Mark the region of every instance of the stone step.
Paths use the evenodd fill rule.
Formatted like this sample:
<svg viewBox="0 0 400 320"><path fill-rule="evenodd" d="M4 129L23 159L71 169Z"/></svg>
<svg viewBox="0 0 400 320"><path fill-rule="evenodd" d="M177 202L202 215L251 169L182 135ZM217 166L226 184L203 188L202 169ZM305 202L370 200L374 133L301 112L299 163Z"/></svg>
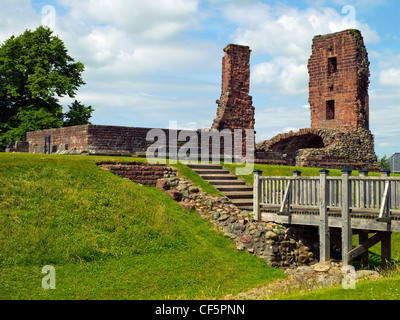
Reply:
<svg viewBox="0 0 400 320"><path fill-rule="evenodd" d="M225 196L232 200L233 199L253 199L253 193L252 191L248 192L236 192L238 191L230 192L225 192L227 191L223 192Z"/></svg>
<svg viewBox="0 0 400 320"><path fill-rule="evenodd" d="M213 186L219 190L219 191L224 192L253 192L253 187L248 186L244 185L221 185L217 184Z"/></svg>
<svg viewBox="0 0 400 320"><path fill-rule="evenodd" d="M238 207L249 207L252 211L253 205L253 201L249 199L231 199L231 203Z"/></svg>
<svg viewBox="0 0 400 320"><path fill-rule="evenodd" d="M187 164L187 166L191 168L195 171L197 171L199 169L223 169L222 165L216 164L203 164L199 163L201 164Z"/></svg>
<svg viewBox="0 0 400 320"><path fill-rule="evenodd" d="M223 169L195 169L197 170L193 170L200 175L209 174L227 175L231 174L230 171Z"/></svg>
<svg viewBox="0 0 400 320"><path fill-rule="evenodd" d="M246 186L246 183L243 181L239 179L235 180L212 180L208 182L214 186Z"/></svg>
<svg viewBox="0 0 400 320"><path fill-rule="evenodd" d="M200 174L201 177L206 180L209 181L214 180L212 181L218 180L222 180L220 181L226 180L235 180L239 179L237 177L233 175L229 175L211 174Z"/></svg>
<svg viewBox="0 0 400 320"><path fill-rule="evenodd" d="M197 173L204 179L210 183L226 196L231 202L233 204L240 209L252 211L253 209L253 187L246 185L246 183L228 170L217 164L189 164L187 165Z"/></svg>
<svg viewBox="0 0 400 320"><path fill-rule="evenodd" d="M242 210L250 211L251 212L253 211L253 207L249 205L245 205L247 204L243 205L236 205L236 207Z"/></svg>

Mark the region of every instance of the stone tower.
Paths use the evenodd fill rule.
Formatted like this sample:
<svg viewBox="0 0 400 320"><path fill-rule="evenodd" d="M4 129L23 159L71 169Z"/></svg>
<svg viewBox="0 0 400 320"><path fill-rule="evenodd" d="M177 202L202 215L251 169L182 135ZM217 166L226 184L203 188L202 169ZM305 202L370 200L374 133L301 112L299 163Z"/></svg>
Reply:
<svg viewBox="0 0 400 320"><path fill-rule="evenodd" d="M220 130L225 129L254 129L254 108L252 105L252 98L249 94L250 76L250 55L251 51L248 46L230 44L224 48L225 55L222 61L222 90L220 99L217 101L218 107L217 112L217 116L212 124L212 128Z"/></svg>
<svg viewBox="0 0 400 320"><path fill-rule="evenodd" d="M314 36L312 46L312 54L308 62L309 82L309 101L311 113L311 128L324 128L348 131L360 129L364 129L369 130L369 101L368 97L369 73L369 65L368 56L361 33L357 30L352 29L325 35Z"/></svg>

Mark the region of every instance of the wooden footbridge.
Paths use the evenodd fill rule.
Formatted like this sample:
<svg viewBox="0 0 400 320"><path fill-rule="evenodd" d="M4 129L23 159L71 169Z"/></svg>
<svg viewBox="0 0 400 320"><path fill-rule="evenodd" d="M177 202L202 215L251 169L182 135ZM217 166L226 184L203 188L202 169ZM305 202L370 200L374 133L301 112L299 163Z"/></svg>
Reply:
<svg viewBox="0 0 400 320"><path fill-rule="evenodd" d="M292 176L281 177L262 176L261 171L255 170L254 175L254 186L253 201L254 219L260 221L274 221L279 223L301 225L315 226L319 228L320 247L320 261L326 261L330 260L330 228L340 228L342 236L341 244L343 265L347 265L358 256L363 264L368 263L368 249L372 246L381 241L381 260L384 268L391 260L391 232L400 232L400 177L390 177L390 171L382 171L381 177L369 176L367 171L360 171L360 176L351 176L351 170L343 169L341 177L329 176L329 170L320 170L320 176L309 177L301 176L301 171L294 171ZM359 233L359 246L352 248L352 233ZM375 234L369 238L369 233Z"/></svg>

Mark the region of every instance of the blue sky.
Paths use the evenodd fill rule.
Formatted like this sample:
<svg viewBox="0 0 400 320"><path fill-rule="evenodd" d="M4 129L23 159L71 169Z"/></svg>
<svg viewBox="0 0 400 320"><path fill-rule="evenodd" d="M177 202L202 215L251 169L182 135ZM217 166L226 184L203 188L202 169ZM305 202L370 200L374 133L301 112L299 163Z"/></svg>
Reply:
<svg viewBox="0 0 400 320"><path fill-rule="evenodd" d="M313 36L342 30L351 27L361 30L370 59L370 128L375 138L375 149L378 156L389 155L400 150L400 0L303 0L297 1L249 0L90 0L86 1L70 0L22 0L8 1L0 0L0 41L42 24L48 24L64 42L72 56L85 64L84 80L87 84L78 90L76 99L95 108L91 122L98 124L167 128L170 121L177 121L179 128L209 128L216 115L216 101L221 93L221 64L224 47L230 43L249 45L252 50L250 91L256 111L256 142L268 139L279 133L310 127L307 62L310 55ZM59 100L66 106L74 100L64 97Z"/></svg>

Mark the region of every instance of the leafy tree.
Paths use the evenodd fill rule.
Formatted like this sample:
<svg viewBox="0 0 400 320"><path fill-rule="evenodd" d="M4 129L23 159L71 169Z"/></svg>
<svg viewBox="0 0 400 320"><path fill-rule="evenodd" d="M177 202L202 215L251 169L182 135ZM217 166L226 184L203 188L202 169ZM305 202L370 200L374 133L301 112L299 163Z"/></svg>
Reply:
<svg viewBox="0 0 400 320"><path fill-rule="evenodd" d="M70 110L66 113L64 115L64 127L79 125L90 124L89 120L94 109L90 106L86 107L82 104L76 100L75 100L71 106L69 106Z"/></svg>
<svg viewBox="0 0 400 320"><path fill-rule="evenodd" d="M382 170L390 170L390 164L388 160L386 155L385 154L382 158L378 158L378 163Z"/></svg>
<svg viewBox="0 0 400 320"><path fill-rule="evenodd" d="M80 76L84 69L84 65L80 62L76 62L68 53L63 41L53 35L51 30L46 27L40 26L35 31L27 30L20 36L13 36L4 42L0 47L0 150L11 142L24 139L24 134L28 131L59 127L63 126L63 119L62 106L58 103L58 98L67 95L73 98L78 87L85 84Z"/></svg>

